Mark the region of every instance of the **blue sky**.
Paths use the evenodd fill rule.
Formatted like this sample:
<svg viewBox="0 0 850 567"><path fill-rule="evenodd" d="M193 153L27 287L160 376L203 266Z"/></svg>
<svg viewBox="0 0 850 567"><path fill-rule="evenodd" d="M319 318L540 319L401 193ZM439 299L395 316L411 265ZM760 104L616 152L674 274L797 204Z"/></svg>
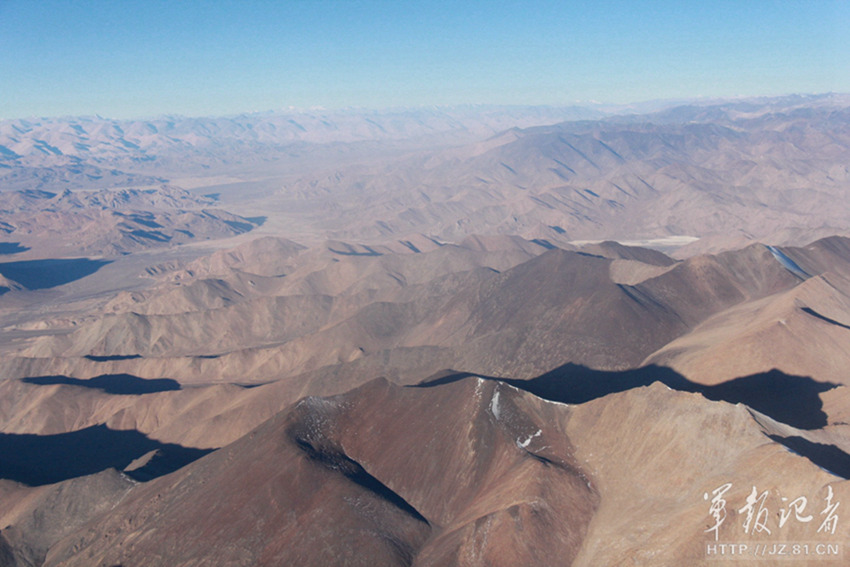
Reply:
<svg viewBox="0 0 850 567"><path fill-rule="evenodd" d="M850 2L844 0L772 1L746 0L677 1L509 2L442 1L418 2L411 6L399 1L183 1L0 0L0 118L94 114L118 118L145 117L168 113L198 116L294 108L386 107L464 104L572 104L586 101L621 103L653 99L850 91Z"/></svg>

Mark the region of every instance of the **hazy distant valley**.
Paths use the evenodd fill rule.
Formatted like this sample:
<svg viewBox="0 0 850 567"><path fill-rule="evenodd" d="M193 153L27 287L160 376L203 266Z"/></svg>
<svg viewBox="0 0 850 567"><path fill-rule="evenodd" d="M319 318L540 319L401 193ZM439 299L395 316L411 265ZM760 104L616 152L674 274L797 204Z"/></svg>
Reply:
<svg viewBox="0 0 850 567"><path fill-rule="evenodd" d="M850 97L825 95L738 100L652 108L470 107L388 112L324 112L122 121L94 117L0 121L0 566L317 565L543 565L693 565L708 562L707 544L799 542L845 546L850 528L843 516L822 531L824 502L850 500L850 153ZM753 485L763 493L772 535L750 529L744 507ZM708 498L726 482L728 506L716 535ZM812 520L780 519L779 508L806 495Z"/></svg>

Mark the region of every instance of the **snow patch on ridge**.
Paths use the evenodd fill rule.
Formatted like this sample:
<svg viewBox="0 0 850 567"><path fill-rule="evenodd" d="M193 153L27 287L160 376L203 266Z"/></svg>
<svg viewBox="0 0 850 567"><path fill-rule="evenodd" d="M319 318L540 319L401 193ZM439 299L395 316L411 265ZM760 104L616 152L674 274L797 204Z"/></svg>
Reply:
<svg viewBox="0 0 850 567"><path fill-rule="evenodd" d="M480 377L476 377L476 384L474 393L474 397L476 402L480 401L482 397L482 391L485 380Z"/></svg>
<svg viewBox="0 0 850 567"><path fill-rule="evenodd" d="M524 441L520 441L520 438L517 438L516 443L518 448L524 449L528 447L531 442L533 438L540 436L542 434L542 430L538 429L537 432L531 435Z"/></svg>
<svg viewBox="0 0 850 567"><path fill-rule="evenodd" d="M790 258L777 248L767 244L766 247L780 264L789 271L795 275L804 279L810 278L811 276Z"/></svg>
<svg viewBox="0 0 850 567"><path fill-rule="evenodd" d="M493 415L497 420L500 419L500 414L501 412L499 403L499 399L500 393L498 387L495 390L490 404L490 410Z"/></svg>

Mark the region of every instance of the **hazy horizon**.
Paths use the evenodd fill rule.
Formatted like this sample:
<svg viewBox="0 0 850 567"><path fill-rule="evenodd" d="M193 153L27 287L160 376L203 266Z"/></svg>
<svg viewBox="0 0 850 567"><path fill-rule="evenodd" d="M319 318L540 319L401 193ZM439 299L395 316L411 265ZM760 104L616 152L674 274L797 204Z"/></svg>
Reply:
<svg viewBox="0 0 850 567"><path fill-rule="evenodd" d="M8 0L0 3L0 68L5 90L0 100L0 119L95 115L124 119L170 115L201 117L296 109L377 109L467 105L531 106L616 105L655 100L774 96L796 93L850 92L850 41L842 32L850 21L850 5L844 2L722 3L699 7L664 1L597 3L591 6L547 1L530 8L518 2L490 6L482 2L439 2L411 7L385 2L304 2L280 4L261 2L185 2L174 5L149 2L28 2Z"/></svg>
<svg viewBox="0 0 850 567"><path fill-rule="evenodd" d="M353 105L338 107L288 107L201 114L186 114L174 112L164 112L156 114L117 116L100 113L52 115L35 115L7 117L0 116L0 121L31 120L97 120L127 122L172 119L184 120L225 119L266 115L271 116L298 115L352 115L365 114L386 115L432 111L486 110L529 109L570 109L596 111L606 116L650 114L666 109L690 105L707 106L730 103L771 99L776 100L793 97L823 98L832 96L850 98L850 91L844 92L791 92L772 95L741 95L717 97L684 97L636 100L619 103L594 101L579 101L561 104L507 104L485 103L427 104L405 106L371 107ZM575 120L590 120L593 118L578 118Z"/></svg>

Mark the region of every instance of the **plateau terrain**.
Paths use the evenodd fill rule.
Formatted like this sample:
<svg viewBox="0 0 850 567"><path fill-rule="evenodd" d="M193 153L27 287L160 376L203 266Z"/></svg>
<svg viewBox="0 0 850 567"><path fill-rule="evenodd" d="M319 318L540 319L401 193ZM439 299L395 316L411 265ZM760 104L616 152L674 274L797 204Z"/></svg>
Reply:
<svg viewBox="0 0 850 567"><path fill-rule="evenodd" d="M725 559L815 565L846 562L850 527L840 503L850 496L850 96L833 94L711 101L646 108L451 107L414 110L281 113L122 121L93 116L0 121L0 567L367 565L371 566L702 565Z"/></svg>

